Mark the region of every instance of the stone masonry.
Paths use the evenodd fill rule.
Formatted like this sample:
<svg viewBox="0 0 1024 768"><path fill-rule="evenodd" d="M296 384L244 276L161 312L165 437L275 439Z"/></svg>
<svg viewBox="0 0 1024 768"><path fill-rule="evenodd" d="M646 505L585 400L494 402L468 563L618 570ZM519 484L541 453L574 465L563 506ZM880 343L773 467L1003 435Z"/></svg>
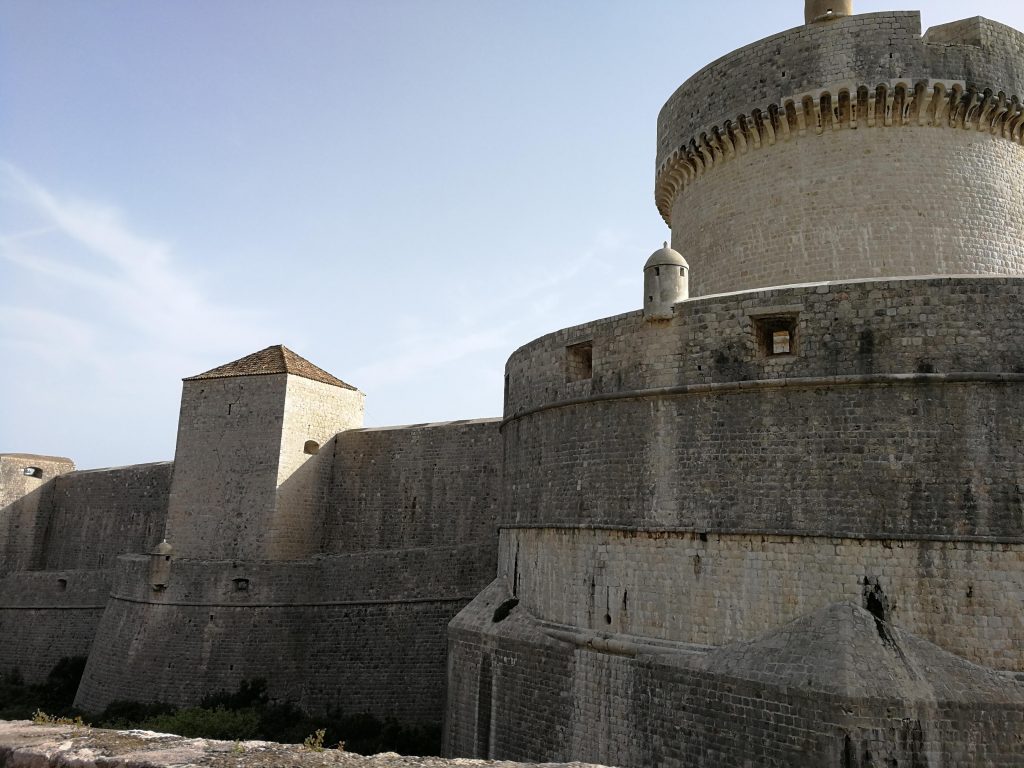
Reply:
<svg viewBox="0 0 1024 768"><path fill-rule="evenodd" d="M449 625L448 753L508 759L577 759L612 765L720 768L764 766L1007 766L1024 764L1024 494L1022 294L1024 270L1023 146L1024 34L981 18L921 32L918 13L849 14L849 3L807 2L808 23L732 52L697 73L673 94L659 116L655 196L679 252L647 262L690 271L667 312L645 288L644 309L556 331L514 351L506 367L502 491L497 579Z"/></svg>
<svg viewBox="0 0 1024 768"><path fill-rule="evenodd" d="M362 428L363 393L278 345L185 380L174 462L81 472L67 459L0 453L0 665L38 681L63 655L89 656L76 704L93 711L121 698L186 704L250 678L266 677L271 695L315 711L368 712L407 723L444 724L444 747L452 757L599 763L637 768L935 768L1024 765L1024 139L1024 34L977 17L922 32L917 12L855 14L850 2L807 1L806 24L728 53L690 78L669 98L658 119L655 200L673 236L643 264L643 309L551 332L522 346L507 359L503 418L372 429Z"/></svg>

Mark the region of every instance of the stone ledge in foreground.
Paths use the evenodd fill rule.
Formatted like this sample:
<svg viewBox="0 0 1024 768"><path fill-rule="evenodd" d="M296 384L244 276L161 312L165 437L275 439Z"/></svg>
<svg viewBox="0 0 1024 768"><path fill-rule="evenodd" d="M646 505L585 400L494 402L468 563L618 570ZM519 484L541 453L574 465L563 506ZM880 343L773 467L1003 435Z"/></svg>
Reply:
<svg viewBox="0 0 1024 768"><path fill-rule="evenodd" d="M371 756L328 749L317 753L297 745L258 741L236 742L194 738L136 730L116 731L68 725L36 725L28 721L0 721L0 768L169 768L189 768L193 766L207 768L303 768L307 766L340 766L346 768L514 768L538 765L515 762L404 756L389 752ZM588 764L574 762L541 764L547 768L601 768Z"/></svg>

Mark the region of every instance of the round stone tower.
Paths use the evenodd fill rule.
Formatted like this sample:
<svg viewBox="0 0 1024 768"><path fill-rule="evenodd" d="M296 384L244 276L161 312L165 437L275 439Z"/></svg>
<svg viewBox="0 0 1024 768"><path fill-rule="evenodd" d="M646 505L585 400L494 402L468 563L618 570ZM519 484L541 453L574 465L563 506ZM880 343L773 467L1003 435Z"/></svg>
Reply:
<svg viewBox="0 0 1024 768"><path fill-rule="evenodd" d="M890 12L853 15L850 1L806 0L806 24L731 52L691 76L669 99L659 114L655 196L660 212L672 230L672 242L693 267L692 294L698 295L812 281L939 274L1016 275L1024 273L1024 148L1021 144L1024 125L1024 36L1011 28L977 17L933 28L922 36L918 12Z"/></svg>
<svg viewBox="0 0 1024 768"><path fill-rule="evenodd" d="M629 767L1024 765L1024 682L1024 616L1018 596L1024 593L1024 203L1024 34L985 19L971 18L922 32L915 11L851 15L850 3L811 1L804 6L808 23L727 54L688 79L665 104L658 121L656 199L673 239L646 263L644 309L551 332L517 349L506 363L501 519L497 579L449 624L447 750L453 754L519 760L571 760ZM695 296L684 302L689 262Z"/></svg>

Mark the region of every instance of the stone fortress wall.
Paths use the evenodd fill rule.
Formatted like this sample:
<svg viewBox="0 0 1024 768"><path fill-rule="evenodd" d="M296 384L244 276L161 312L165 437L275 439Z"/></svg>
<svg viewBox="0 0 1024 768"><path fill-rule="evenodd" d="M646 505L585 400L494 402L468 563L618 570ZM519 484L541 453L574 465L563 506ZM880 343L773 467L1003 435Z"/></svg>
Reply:
<svg viewBox="0 0 1024 768"><path fill-rule="evenodd" d="M1003 766L1024 764L1024 412L1024 275L1022 161L1024 35L984 19L969 19L922 33L915 12L842 17L850 3L807 3L842 12L743 48L703 69L674 94L660 115L656 199L683 254L662 248L644 265L644 309L550 333L518 349L506 364L504 419L362 430L362 393L278 346L186 380L174 463L77 474L67 460L0 455L0 627L8 637L0 661L38 680L61 654L92 645L77 704L95 710L116 699L189 703L248 678L268 677L271 694L319 711L340 707L424 724L445 719L445 746L451 755L528 760L583 760L626 766ZM29 458L56 480L19 475Z"/></svg>
<svg viewBox="0 0 1024 768"><path fill-rule="evenodd" d="M235 688L241 679L265 678L272 695L320 713L339 707L349 714L365 711L411 723L440 723L445 691L445 627L452 617L493 577L496 565L496 524L500 451L496 419L383 429L346 430L323 446L317 456L332 470L323 491L327 511L302 558L283 560L218 560L174 557L168 587L154 592L149 584L149 556L122 557L76 703L93 712L118 699L191 703L210 691Z"/></svg>
<svg viewBox="0 0 1024 768"><path fill-rule="evenodd" d="M74 473L71 462L17 454L0 455L4 494L0 518L3 573L0 577L0 670L19 669L28 681L40 681L63 656L89 656L77 705L96 712L117 699L195 704L204 696L256 677L267 679L271 695L314 711L368 712L410 724L440 724L444 707L446 625L495 574L500 463L499 420L481 420L387 428L308 431L310 421L336 419L337 408L316 406L325 385L292 374L185 381L198 397L183 397L183 436L179 435L178 455L183 461ZM183 479L220 500L221 514L206 524L197 516L179 534L166 584L154 589L152 549L163 539L173 487ZM238 442L225 438L220 395L227 392L242 426ZM296 530L288 547L274 531ZM29 465L44 469L39 479L22 474ZM222 429L219 441L194 432ZM233 510L255 508L252 518L234 516ZM277 558L258 556L271 541ZM312 454L305 437L322 439ZM289 418L304 428L281 429ZM280 416L266 419L268 406Z"/></svg>
<svg viewBox="0 0 1024 768"><path fill-rule="evenodd" d="M559 331L516 350L507 364L503 522L510 525L574 524L636 525L734 531L1019 537L1022 533L1017 388L1024 382L1024 304L1021 278L940 278L816 284L701 298L678 304L672 321L649 324L638 311ZM761 329L781 323L793 329L793 354L768 355ZM590 376L567 382L568 356L583 343L592 350Z"/></svg>
<svg viewBox="0 0 1024 768"><path fill-rule="evenodd" d="M11 479L24 478L37 484L37 490L0 509L0 518L8 527L7 547L0 551L0 664L0 670L19 669L27 680L42 680L62 657L87 656L109 595L117 556L125 552L148 551L162 534L170 476L170 462L102 470L74 471L71 461L16 454L0 455L0 467L4 467L4 488L12 487ZM31 479L22 473L27 468L39 468L43 477ZM24 514L25 505L31 505L31 515Z"/></svg>
<svg viewBox="0 0 1024 768"><path fill-rule="evenodd" d="M917 11L863 14L795 28L734 51L700 70L675 92L659 114L656 197L661 214L673 229L673 244L692 266L694 295L797 282L878 276L946 274L1019 274L1024 266L1017 244L1024 235L1024 194L1018 181L1024 169L1024 34L980 17L933 28L923 36Z"/></svg>
<svg viewBox="0 0 1024 768"><path fill-rule="evenodd" d="M516 350L506 368L505 456L498 580L451 624L447 752L518 759L577 759L617 765L733 765L760 754L766 765L779 758L750 740L751 723L784 706L797 721L833 704L839 714L777 749L819 756L807 765L837 765L847 747L910 762L914 750L960 764L1022 758L995 737L1021 714L1024 695L1004 676L989 719L979 723L950 691L915 692L932 704L909 707L893 681L893 719L864 727L872 708L840 706L853 692L810 688L799 706L784 689L774 698L742 675L731 682L704 670L715 656L838 603L881 606L886 620L930 644L931 664L956 667L951 655L1005 673L1023 672L1024 512L1020 400L1024 376L1022 278L935 277L822 283L705 297L677 304L671 321L648 322L639 311L557 331ZM932 725L921 726L933 743L901 751L875 731L890 732L900 723L943 719L933 703L944 695L958 712L948 727L974 733L991 753L962 751ZM792 353L771 355L764 330L789 328ZM718 710L722 687L735 686L734 709ZM709 740L725 751L713 760L700 750ZM883 644L864 664L877 664L893 646ZM584 346L591 368L581 373L575 362ZM507 619L498 620L500 605L514 605ZM704 732L711 724L723 733L716 741ZM780 688L798 683L779 675Z"/></svg>
<svg viewBox="0 0 1024 768"><path fill-rule="evenodd" d="M692 300L682 293L669 314L645 291L645 309L557 331L517 349L506 364L503 485L498 577L449 627L448 754L518 759L577 759L624 766L738 766L1015 765L1024 761L1024 642L1024 474L1022 438L1024 217L1021 87L1024 83L1024 35L984 19L970 19L921 34L916 12L832 18L768 38L725 56L685 82L659 115L656 199L681 255L657 251L644 269L690 269Z"/></svg>

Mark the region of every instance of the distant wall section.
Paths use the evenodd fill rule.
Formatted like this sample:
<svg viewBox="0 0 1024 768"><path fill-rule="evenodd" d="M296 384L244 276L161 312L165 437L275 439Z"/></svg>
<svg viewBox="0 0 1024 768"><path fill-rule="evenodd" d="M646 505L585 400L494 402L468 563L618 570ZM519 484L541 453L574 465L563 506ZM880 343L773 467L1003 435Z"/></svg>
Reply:
<svg viewBox="0 0 1024 768"><path fill-rule="evenodd" d="M43 570L88 569L112 569L119 554L147 552L162 538L172 469L171 461L107 469L75 472L61 477L55 482L51 497L41 566Z"/></svg>
<svg viewBox="0 0 1024 768"><path fill-rule="evenodd" d="M74 470L73 461L65 458L12 453L0 455L0 575L37 566L42 556L42 549L55 478Z"/></svg>
<svg viewBox="0 0 1024 768"><path fill-rule="evenodd" d="M329 493L329 514L325 522L320 548L322 552L335 553L382 549L433 547L474 544L494 552L501 462L500 420L489 419L389 428L352 430L339 434L334 445L334 474Z"/></svg>

